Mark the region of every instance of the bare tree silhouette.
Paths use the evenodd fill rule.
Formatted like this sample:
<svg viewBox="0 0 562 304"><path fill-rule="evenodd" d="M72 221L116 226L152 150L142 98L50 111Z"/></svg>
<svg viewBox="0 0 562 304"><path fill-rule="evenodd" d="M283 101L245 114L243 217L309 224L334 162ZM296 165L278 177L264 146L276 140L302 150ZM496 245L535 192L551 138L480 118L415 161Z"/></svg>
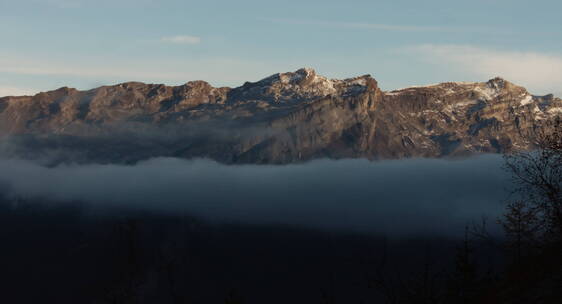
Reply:
<svg viewBox="0 0 562 304"><path fill-rule="evenodd" d="M510 204L505 217L502 223L512 241L521 245L525 238L531 237L545 245L552 242L560 242L562 238L562 119L555 121L552 128L538 131L533 143L538 149L531 151L523 151L510 153L505 155L505 167L512 177L513 182L516 187L514 192L518 197L516 202Z"/></svg>

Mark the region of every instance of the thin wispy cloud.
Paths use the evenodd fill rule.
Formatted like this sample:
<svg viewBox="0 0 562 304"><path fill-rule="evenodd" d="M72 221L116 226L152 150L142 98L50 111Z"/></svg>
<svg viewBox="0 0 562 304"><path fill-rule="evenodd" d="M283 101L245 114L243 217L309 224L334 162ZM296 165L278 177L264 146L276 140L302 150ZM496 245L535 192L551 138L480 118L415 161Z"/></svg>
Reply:
<svg viewBox="0 0 562 304"><path fill-rule="evenodd" d="M35 94L39 91L33 89L25 88L10 86L0 86L0 97L10 96L14 96L33 95Z"/></svg>
<svg viewBox="0 0 562 304"><path fill-rule="evenodd" d="M154 0L98 0L94 1L82 0L2 0L5 1L11 1L23 3L27 2L35 5L44 6L48 6L57 8L62 9L71 9L93 7L107 6L124 5L132 5L139 6L148 4L153 3Z"/></svg>
<svg viewBox="0 0 562 304"><path fill-rule="evenodd" d="M201 43L201 38L196 36L186 35L176 35L178 36L173 36L165 37L161 38L161 41L166 43L179 44L189 44L193 45Z"/></svg>
<svg viewBox="0 0 562 304"><path fill-rule="evenodd" d="M128 66L111 66L80 64L56 63L38 60L28 60L24 59L20 60L15 59L7 60L0 59L0 72L21 75L52 76L69 76L93 78L111 78L137 80L146 79L159 79L172 80L187 79L191 75L176 71L158 70L148 67L141 69Z"/></svg>
<svg viewBox="0 0 562 304"><path fill-rule="evenodd" d="M286 19L264 19L264 20L275 23L293 25L303 25L336 28L345 29L370 30L404 32L426 32L439 33L480 32L497 33L501 30L478 26L463 27L443 26L410 25L402 24L388 24L376 23L354 22L342 22L334 21L312 20Z"/></svg>
<svg viewBox="0 0 562 304"><path fill-rule="evenodd" d="M205 80L216 86L238 86L249 80L258 80L273 73L298 68L292 65L289 69L284 63L278 63L227 57L213 57L192 59L188 58L177 59L147 58L135 60L104 60L104 58L75 58L71 60L63 60L46 57L26 56L0 52L0 74L33 76L49 76L45 78L60 80L56 85L63 86L76 86L83 89L91 88L91 84L102 85L128 81L139 81L149 83L164 83L172 85L182 84L194 80ZM46 85L12 83L12 85L23 87L38 87L45 88ZM49 81L48 88L52 88L53 82ZM75 83L88 83L86 87Z"/></svg>
<svg viewBox="0 0 562 304"><path fill-rule="evenodd" d="M82 5L82 1L78 0L49 0L45 2L45 3L51 6L57 7L62 9L73 8L77 8L81 6Z"/></svg>
<svg viewBox="0 0 562 304"><path fill-rule="evenodd" d="M534 93L545 93L559 92L562 88L562 54L550 54L535 52L506 51L467 45L441 45L428 44L407 48L407 52L417 56L421 55L423 59L433 64L443 65L467 74L470 77L490 78L499 76L526 87Z"/></svg>

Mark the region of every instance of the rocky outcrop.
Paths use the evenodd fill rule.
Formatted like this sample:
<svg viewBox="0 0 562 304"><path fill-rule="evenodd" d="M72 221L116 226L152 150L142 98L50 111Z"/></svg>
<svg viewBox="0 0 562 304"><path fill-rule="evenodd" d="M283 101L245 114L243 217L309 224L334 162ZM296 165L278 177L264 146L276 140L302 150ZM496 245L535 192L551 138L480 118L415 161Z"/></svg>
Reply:
<svg viewBox="0 0 562 304"><path fill-rule="evenodd" d="M127 83L84 91L66 88L30 96L0 98L0 135L3 139L1 153L36 158L55 155L58 161L132 162L153 156L206 157L228 163L287 163L323 157L363 157L372 158L439 157L532 148L532 138L537 130L551 127L562 114L562 101L552 96L534 96L525 89L500 78L481 83L448 83L384 92L380 90L375 79L368 75L343 80L327 79L311 69L301 69L294 72L276 74L254 83L248 82L237 88L215 88L202 80L175 87L138 83Z"/></svg>

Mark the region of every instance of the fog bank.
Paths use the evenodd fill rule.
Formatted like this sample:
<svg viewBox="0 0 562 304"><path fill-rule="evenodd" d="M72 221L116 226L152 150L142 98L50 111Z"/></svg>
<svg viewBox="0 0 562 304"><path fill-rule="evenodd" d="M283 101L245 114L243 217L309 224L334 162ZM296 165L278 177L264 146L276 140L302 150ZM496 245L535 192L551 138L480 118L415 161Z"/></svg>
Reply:
<svg viewBox="0 0 562 304"><path fill-rule="evenodd" d="M486 155L462 160L415 159L372 162L365 160L318 160L303 164L281 166L249 165L224 165L208 160L189 160L170 158L156 158L133 165L61 165L50 169L32 162L17 160L0 160L0 187L10 195L26 198L42 198L54 201L84 201L94 209L109 210L115 207L139 208L159 212L196 215L212 221L303 226L318 229L334 229L352 232L373 232L401 236L435 235L442 236L459 236L465 225L486 215L492 223L501 212L507 195L508 180L501 168L501 156Z"/></svg>

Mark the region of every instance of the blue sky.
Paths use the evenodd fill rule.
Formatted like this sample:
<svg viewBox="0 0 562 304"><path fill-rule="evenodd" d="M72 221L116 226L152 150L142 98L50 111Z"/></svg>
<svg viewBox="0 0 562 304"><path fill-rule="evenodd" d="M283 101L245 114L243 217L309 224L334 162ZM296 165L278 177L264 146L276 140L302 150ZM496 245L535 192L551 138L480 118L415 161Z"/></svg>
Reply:
<svg viewBox="0 0 562 304"><path fill-rule="evenodd" d="M126 81L139 81L175 85L198 79L206 80L216 86L237 86L247 80L254 81L277 72L292 71L304 66L315 68L317 72L331 78L343 78L366 74L374 75L383 90L447 81L484 81L498 75L526 87L536 94L555 93L562 96L562 1L484 0L366 1L358 0L286 1L240 0L236 1L118 0L0 0L0 95L25 94L67 86L83 89Z"/></svg>

